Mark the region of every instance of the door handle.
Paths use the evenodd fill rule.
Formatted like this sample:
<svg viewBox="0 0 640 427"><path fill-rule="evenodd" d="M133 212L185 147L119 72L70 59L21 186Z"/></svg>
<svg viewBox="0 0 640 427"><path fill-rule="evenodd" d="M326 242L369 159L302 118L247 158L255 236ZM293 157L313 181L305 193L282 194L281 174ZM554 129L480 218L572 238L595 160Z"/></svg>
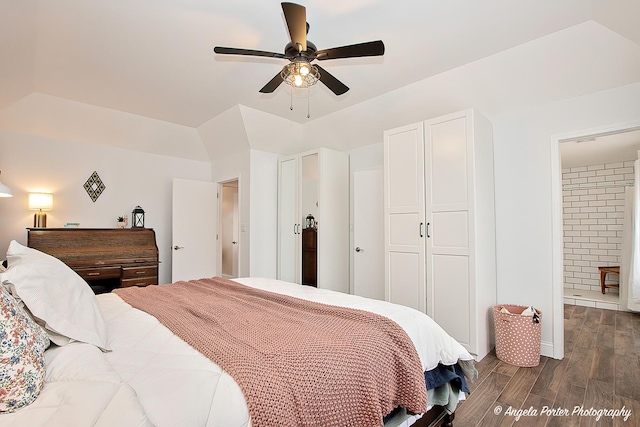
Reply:
<svg viewBox="0 0 640 427"><path fill-rule="evenodd" d="M365 250L359 247L356 247L355 250L357 252L362 252Z"/></svg>
<svg viewBox="0 0 640 427"><path fill-rule="evenodd" d="M429 231L430 223L427 223L426 234L427 238L430 238L431 237Z"/></svg>
<svg viewBox="0 0 640 427"><path fill-rule="evenodd" d="M176 245L172 248L175 250L179 250L184 248L184 247Z"/></svg>
<svg viewBox="0 0 640 427"><path fill-rule="evenodd" d="M236 241L232 241L232 244L236 244L239 242Z"/></svg>
<svg viewBox="0 0 640 427"><path fill-rule="evenodd" d="M419 235L420 237L424 237L423 230L424 223L422 222L420 222L419 229Z"/></svg>

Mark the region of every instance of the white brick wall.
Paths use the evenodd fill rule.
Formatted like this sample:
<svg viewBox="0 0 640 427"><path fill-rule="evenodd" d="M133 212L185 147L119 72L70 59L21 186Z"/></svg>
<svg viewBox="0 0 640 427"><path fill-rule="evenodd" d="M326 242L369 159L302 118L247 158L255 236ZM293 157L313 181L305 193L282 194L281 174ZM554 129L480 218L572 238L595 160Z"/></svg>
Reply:
<svg viewBox="0 0 640 427"><path fill-rule="evenodd" d="M625 185L633 184L634 174L633 161L621 162L563 169L563 218L564 240L564 288L600 291L600 275L598 267L620 265L620 254L624 209ZM607 283L617 283L617 279L607 274Z"/></svg>

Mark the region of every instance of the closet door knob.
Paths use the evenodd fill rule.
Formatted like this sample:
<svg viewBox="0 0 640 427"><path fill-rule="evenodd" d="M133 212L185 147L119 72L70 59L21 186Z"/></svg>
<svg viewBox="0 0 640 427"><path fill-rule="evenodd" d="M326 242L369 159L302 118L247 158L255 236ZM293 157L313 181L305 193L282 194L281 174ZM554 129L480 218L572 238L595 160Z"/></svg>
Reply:
<svg viewBox="0 0 640 427"><path fill-rule="evenodd" d="M359 247L356 247L355 250L357 252L362 252L365 250Z"/></svg>

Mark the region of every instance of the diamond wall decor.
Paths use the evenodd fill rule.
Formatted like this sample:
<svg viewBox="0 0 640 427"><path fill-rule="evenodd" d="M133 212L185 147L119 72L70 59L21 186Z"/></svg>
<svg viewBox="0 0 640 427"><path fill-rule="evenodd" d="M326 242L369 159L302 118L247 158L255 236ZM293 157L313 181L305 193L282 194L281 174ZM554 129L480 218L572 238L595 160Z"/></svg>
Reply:
<svg viewBox="0 0 640 427"><path fill-rule="evenodd" d="M88 179L83 186L90 198L95 202L105 189L106 187L95 170Z"/></svg>

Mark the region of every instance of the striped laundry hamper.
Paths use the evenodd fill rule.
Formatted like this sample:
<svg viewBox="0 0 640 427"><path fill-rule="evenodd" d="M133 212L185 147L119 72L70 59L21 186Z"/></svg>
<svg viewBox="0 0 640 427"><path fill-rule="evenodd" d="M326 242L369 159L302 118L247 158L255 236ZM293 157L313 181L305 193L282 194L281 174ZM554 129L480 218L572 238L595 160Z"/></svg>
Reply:
<svg viewBox="0 0 640 427"><path fill-rule="evenodd" d="M529 315L522 315L522 313L530 307L525 306L501 304L494 306L495 342L496 342L496 356L501 360L512 365L523 367L531 367L538 366L540 361L541 337L541 320L542 314L539 310L534 309L535 314ZM505 308L507 312L503 312Z"/></svg>

